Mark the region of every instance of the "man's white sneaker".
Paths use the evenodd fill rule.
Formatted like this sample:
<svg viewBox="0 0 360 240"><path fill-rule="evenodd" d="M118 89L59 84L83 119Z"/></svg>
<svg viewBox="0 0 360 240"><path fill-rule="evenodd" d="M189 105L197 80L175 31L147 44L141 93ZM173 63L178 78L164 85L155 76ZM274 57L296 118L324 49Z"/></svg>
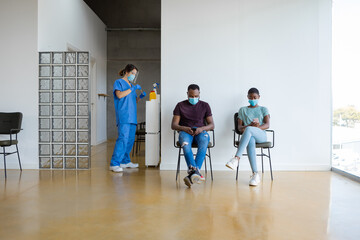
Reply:
<svg viewBox="0 0 360 240"><path fill-rule="evenodd" d="M110 170L114 172L122 172L123 170L124 169L119 166L110 166Z"/></svg>
<svg viewBox="0 0 360 240"><path fill-rule="evenodd" d="M233 170L236 170L237 167L239 162L239 159L235 157L231 158L229 162L226 163L226 167L227 167Z"/></svg>
<svg viewBox="0 0 360 240"><path fill-rule="evenodd" d="M134 163L130 162L126 164L120 164L120 167L125 168L138 168L139 166L139 164L138 163Z"/></svg>
<svg viewBox="0 0 360 240"><path fill-rule="evenodd" d="M257 186L260 182L260 175L258 173L254 173L251 177L249 184L251 186Z"/></svg>
<svg viewBox="0 0 360 240"><path fill-rule="evenodd" d="M201 184L199 183L203 182L201 179L201 175L199 175L196 173L195 173L191 175L191 182L194 183Z"/></svg>

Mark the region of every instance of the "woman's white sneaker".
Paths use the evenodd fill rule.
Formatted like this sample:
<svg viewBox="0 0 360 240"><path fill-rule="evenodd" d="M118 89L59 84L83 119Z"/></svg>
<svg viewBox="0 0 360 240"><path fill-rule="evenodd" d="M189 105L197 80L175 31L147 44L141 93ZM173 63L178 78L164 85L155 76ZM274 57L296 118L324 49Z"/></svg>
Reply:
<svg viewBox="0 0 360 240"><path fill-rule="evenodd" d="M138 168L139 166L139 164L138 163L134 163L130 162L129 164L128 162L128 167L131 168Z"/></svg>
<svg viewBox="0 0 360 240"><path fill-rule="evenodd" d="M123 170L124 169L119 166L110 166L110 170L114 172L122 172Z"/></svg>
<svg viewBox="0 0 360 240"><path fill-rule="evenodd" d="M239 159L235 157L234 157L232 158L231 158L229 162L227 162L225 166L233 170L237 170L236 169L238 165Z"/></svg>
<svg viewBox="0 0 360 240"><path fill-rule="evenodd" d="M138 163L134 163L130 162L126 164L120 164L120 167L125 168L138 168L139 166L139 164Z"/></svg>
<svg viewBox="0 0 360 240"><path fill-rule="evenodd" d="M250 182L249 180L249 185L252 186L257 186L260 182L260 175L258 173L254 173L251 177Z"/></svg>

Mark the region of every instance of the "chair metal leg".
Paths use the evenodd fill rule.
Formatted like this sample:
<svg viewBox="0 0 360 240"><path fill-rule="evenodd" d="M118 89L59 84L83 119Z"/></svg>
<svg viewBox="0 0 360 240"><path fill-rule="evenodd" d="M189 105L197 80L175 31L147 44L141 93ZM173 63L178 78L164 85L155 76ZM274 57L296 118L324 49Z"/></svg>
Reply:
<svg viewBox="0 0 360 240"><path fill-rule="evenodd" d="M137 135L136 140L136 155L138 153L139 139Z"/></svg>
<svg viewBox="0 0 360 240"><path fill-rule="evenodd" d="M18 158L20 169L22 172L22 168L19 154L18 146L16 143L16 146Z"/></svg>
<svg viewBox="0 0 360 240"><path fill-rule="evenodd" d="M141 141L138 137L137 141L138 139L137 146L137 153L140 152L141 145Z"/></svg>
<svg viewBox="0 0 360 240"><path fill-rule="evenodd" d="M273 182L273 175L272 170L271 159L270 150L268 147L268 150L269 161L270 167L271 179Z"/></svg>
<svg viewBox="0 0 360 240"><path fill-rule="evenodd" d="M176 181L177 181L180 169L180 161L181 151L181 147L179 148L178 159L177 168L176 177Z"/></svg>
<svg viewBox="0 0 360 240"><path fill-rule="evenodd" d="M5 178L7 178L6 167L6 160L5 151L5 147L3 147L4 161L4 168Z"/></svg>
<svg viewBox="0 0 360 240"><path fill-rule="evenodd" d="M205 174L207 174L207 170L206 157L208 155L205 155L204 164L205 162Z"/></svg>
<svg viewBox="0 0 360 240"><path fill-rule="evenodd" d="M236 182L238 179L238 174L239 168L240 160L238 160L238 163L236 175Z"/></svg>
<svg viewBox="0 0 360 240"><path fill-rule="evenodd" d="M132 157L134 157L135 150L136 144L136 139L132 149Z"/></svg>
<svg viewBox="0 0 360 240"><path fill-rule="evenodd" d="M263 148L261 148L261 155L262 169L262 173L264 173L263 159L263 154L264 156L263 152Z"/></svg>
<svg viewBox="0 0 360 240"><path fill-rule="evenodd" d="M209 156L210 169L211 175L211 179L213 182L213 177L212 164L211 155L210 148L208 148Z"/></svg>

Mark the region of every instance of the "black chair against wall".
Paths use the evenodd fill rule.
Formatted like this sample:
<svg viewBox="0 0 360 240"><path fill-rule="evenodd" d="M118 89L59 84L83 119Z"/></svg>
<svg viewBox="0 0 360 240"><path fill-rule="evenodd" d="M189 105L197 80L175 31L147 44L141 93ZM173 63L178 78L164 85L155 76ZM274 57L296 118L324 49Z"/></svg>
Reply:
<svg viewBox="0 0 360 240"><path fill-rule="evenodd" d="M212 132L212 139L211 137L208 146L207 151L204 162L205 166L205 173L207 173L207 170L206 157L208 157L210 166L211 178L212 181L213 179L212 163L211 158L211 153L210 149L214 147L215 145L215 135L214 130L211 130L207 132ZM180 160L181 156L184 156L184 153L180 153L182 152L182 147L178 139L177 135L178 131L174 130L174 147L179 149L178 158L177 168L176 177L176 181L177 181L179 173L180 173ZM193 142L191 147L193 148L197 148L198 147L196 143ZM196 153L194 153L194 156L196 156Z"/></svg>
<svg viewBox="0 0 360 240"><path fill-rule="evenodd" d="M273 180L272 166L271 161L270 149L274 147L275 139L274 135L275 135L274 131L272 130L265 130L266 132L270 132L272 135L272 141L268 141L263 143L256 143L256 148L260 148L261 149L261 153L260 154L256 154L256 156L261 156L262 168L262 173L264 173L263 158L263 157L267 157L269 160L270 170L271 176L271 180ZM233 143L235 148L238 148L241 137L241 133L238 129L238 113L234 113L234 125L235 129L233 129L234 133ZM238 175L239 167L239 163L237 167L236 180L238 180ZM268 154L264 153L264 149L267 149ZM244 152L243 156L247 156L246 152L245 154Z"/></svg>
<svg viewBox="0 0 360 240"><path fill-rule="evenodd" d="M132 155L133 157L136 150L136 155L139 151L140 153L141 143L144 142L145 142L146 129L145 128L146 123L144 122L142 122L137 125L137 129L135 135L135 140Z"/></svg>
<svg viewBox="0 0 360 240"><path fill-rule="evenodd" d="M6 156L16 153L17 152L20 169L22 171L21 163L19 154L18 145L18 140L17 135L20 131L21 130L22 118L22 113L18 112L11 113L7 113L1 112L0 115L0 134L3 135L7 135L9 136L9 140L0 140L0 147L2 147L4 152L0 152L0 154L4 154L4 164L5 178L7 177L6 168ZM14 152L5 152L5 148L13 145L17 146L16 147L16 151ZM15 139L13 139L13 135L15 135Z"/></svg>

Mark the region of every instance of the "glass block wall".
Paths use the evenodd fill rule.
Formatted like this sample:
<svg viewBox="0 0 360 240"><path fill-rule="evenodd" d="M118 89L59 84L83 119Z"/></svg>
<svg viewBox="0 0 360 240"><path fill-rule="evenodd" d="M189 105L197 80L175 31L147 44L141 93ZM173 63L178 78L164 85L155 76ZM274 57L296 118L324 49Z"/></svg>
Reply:
<svg viewBox="0 0 360 240"><path fill-rule="evenodd" d="M39 55L39 156L39 166L43 169L90 169L90 128L89 79L89 52L40 52Z"/></svg>

